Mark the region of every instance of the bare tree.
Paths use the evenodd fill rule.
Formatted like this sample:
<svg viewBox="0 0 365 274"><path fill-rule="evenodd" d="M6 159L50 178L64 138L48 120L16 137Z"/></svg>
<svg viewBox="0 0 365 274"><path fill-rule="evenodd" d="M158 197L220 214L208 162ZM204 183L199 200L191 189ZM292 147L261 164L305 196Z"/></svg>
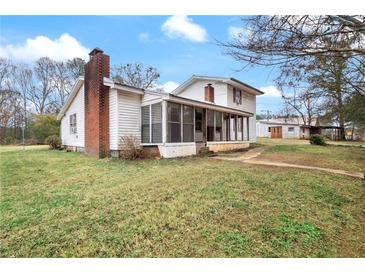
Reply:
<svg viewBox="0 0 365 274"><path fill-rule="evenodd" d="M10 95L9 90L13 89L11 88L12 84L11 77L12 76L15 69L15 67L13 63L8 59L2 58L0 58L0 109L7 98Z"/></svg>
<svg viewBox="0 0 365 274"><path fill-rule="evenodd" d="M72 83L72 79L70 77L70 71L65 62L59 61L55 61L53 65L52 77L53 81L53 86L58 95L54 103L59 108L61 108L64 104L70 92Z"/></svg>
<svg viewBox="0 0 365 274"><path fill-rule="evenodd" d="M48 104L52 101L52 97L54 90L53 82L53 78L54 64L52 60L47 57L43 57L36 61L34 70L39 81L39 86L31 92L29 99L33 104L38 114L44 114L46 110Z"/></svg>
<svg viewBox="0 0 365 274"><path fill-rule="evenodd" d="M135 63L133 64L117 65L112 68L112 79L118 82L139 88L146 89L155 87L156 82L160 76L160 75L157 69L153 67L146 67L140 63Z"/></svg>
<svg viewBox="0 0 365 274"><path fill-rule="evenodd" d="M84 68L86 63L85 60L84 60L80 58L74 58L67 61L67 66L69 73L69 75L73 83L79 76L83 76L84 74Z"/></svg>
<svg viewBox="0 0 365 274"><path fill-rule="evenodd" d="M318 94L312 91L307 89L298 91L299 90L294 89L294 92L289 94L282 93L282 97L285 104L285 108L288 113L292 113L293 111L299 114L305 126L306 125L311 125L315 118L319 113L319 98Z"/></svg>
<svg viewBox="0 0 365 274"><path fill-rule="evenodd" d="M14 72L15 82L18 91L21 96L21 98L23 106L23 119L24 125L23 125L26 129L27 125L27 112L29 107L28 104L29 99L34 91L35 91L35 86L33 80L33 72L27 65L23 64L17 64L15 74Z"/></svg>
<svg viewBox="0 0 365 274"><path fill-rule="evenodd" d="M364 42L365 16L356 16L352 18L358 22L358 27L350 26L337 17L329 16L289 16L257 16L246 18L242 18L242 31L232 41L226 42L217 42L224 48L226 52L237 60L250 64L270 66L282 65L307 57L325 55L329 53L339 56L346 54L350 54L354 56L361 56L365 55ZM333 41L346 40L353 42L345 46L338 43L329 45L323 41L331 36Z"/></svg>

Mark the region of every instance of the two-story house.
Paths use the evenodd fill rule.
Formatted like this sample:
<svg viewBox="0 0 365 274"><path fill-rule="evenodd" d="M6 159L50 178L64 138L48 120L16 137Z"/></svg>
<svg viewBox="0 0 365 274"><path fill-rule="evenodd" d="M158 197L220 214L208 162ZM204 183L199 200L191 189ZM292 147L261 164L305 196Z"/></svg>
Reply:
<svg viewBox="0 0 365 274"><path fill-rule="evenodd" d="M99 157L118 156L122 148L120 140L122 136L136 136L140 144L143 148L156 150L161 156L166 158L193 155L197 154L202 147L207 147L213 151L229 150L247 147L250 143L256 140L255 128L256 96L264 93L259 90L233 78L219 77L193 76L177 88L171 93L141 89L116 82L110 79L109 56L105 55L101 49L94 49L90 54L90 60L85 66L85 77L77 80L67 101L57 117L61 120L61 137L63 145L74 150L82 151Z"/></svg>

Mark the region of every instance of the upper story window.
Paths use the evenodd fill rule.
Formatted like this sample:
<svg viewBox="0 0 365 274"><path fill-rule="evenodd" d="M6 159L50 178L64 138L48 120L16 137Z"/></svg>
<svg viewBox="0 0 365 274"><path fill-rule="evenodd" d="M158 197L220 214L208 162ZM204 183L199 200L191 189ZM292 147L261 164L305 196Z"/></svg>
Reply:
<svg viewBox="0 0 365 274"><path fill-rule="evenodd" d="M70 134L77 134L77 124L76 113L75 113L71 115L70 116Z"/></svg>
<svg viewBox="0 0 365 274"><path fill-rule="evenodd" d="M205 101L211 102L214 103L214 86L213 88L212 84L207 84L207 86L205 86Z"/></svg>
<svg viewBox="0 0 365 274"><path fill-rule="evenodd" d="M294 127L288 127L288 132L294 132Z"/></svg>
<svg viewBox="0 0 365 274"><path fill-rule="evenodd" d="M236 88L233 88L233 102L237 104L242 104L242 91Z"/></svg>

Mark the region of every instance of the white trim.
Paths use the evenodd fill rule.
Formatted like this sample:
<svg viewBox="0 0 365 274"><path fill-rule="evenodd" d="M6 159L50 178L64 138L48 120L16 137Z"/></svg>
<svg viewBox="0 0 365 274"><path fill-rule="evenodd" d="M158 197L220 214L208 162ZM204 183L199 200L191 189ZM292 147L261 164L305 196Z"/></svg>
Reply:
<svg viewBox="0 0 365 274"><path fill-rule="evenodd" d="M125 91L142 95L144 95L144 90L139 88L129 86L116 83L112 80L106 77L103 78L103 83L105 86L109 86L111 88L119 90Z"/></svg>
<svg viewBox="0 0 365 274"><path fill-rule="evenodd" d="M212 144L234 144L247 143L251 143L248 141L209 141L208 140L207 145Z"/></svg>
<svg viewBox="0 0 365 274"><path fill-rule="evenodd" d="M255 113L249 113L245 111L240 111L240 110L227 107L210 103L210 104L203 102L196 101L191 99L181 97L174 95L175 96L170 96L165 100L172 102L186 105L195 106L200 108L204 108L206 109L219 111L227 113L236 114L247 117L253 117Z"/></svg>
<svg viewBox="0 0 365 274"><path fill-rule="evenodd" d="M162 143L142 143L139 145L144 146L160 146L165 144Z"/></svg>
<svg viewBox="0 0 365 274"><path fill-rule="evenodd" d="M260 95L264 94L265 93L255 88L236 79L228 77L218 77L202 76L198 76L194 75L191 77L181 85L171 92L171 94L176 95L177 95L182 92L185 88L191 85L196 81L200 80L218 82L225 83L238 88L250 94L259 96Z"/></svg>
<svg viewBox="0 0 365 274"><path fill-rule="evenodd" d="M61 120L64 116L68 109L72 103L77 94L84 82L84 77L81 77L81 76L77 78L72 88L68 98L57 116L57 120Z"/></svg>

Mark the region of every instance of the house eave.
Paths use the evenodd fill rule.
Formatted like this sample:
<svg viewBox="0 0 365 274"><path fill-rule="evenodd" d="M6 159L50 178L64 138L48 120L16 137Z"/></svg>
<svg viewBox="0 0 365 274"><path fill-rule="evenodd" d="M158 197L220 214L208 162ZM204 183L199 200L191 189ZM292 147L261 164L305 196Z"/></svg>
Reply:
<svg viewBox="0 0 365 274"><path fill-rule="evenodd" d="M57 120L61 120L70 106L77 94L79 90L84 83L84 77L80 77L82 76L78 77L74 85L71 90L70 94L68 98L63 106L57 116Z"/></svg>
<svg viewBox="0 0 365 274"><path fill-rule="evenodd" d="M108 78L104 77L103 82L105 86L108 86L113 89L125 91L133 93L142 95L145 93L143 89L135 87L120 83L115 82L112 80Z"/></svg>
<svg viewBox="0 0 365 274"><path fill-rule="evenodd" d="M216 82L220 82L228 84L232 86L237 87L245 91L250 94L258 96L263 94L265 93L243 82L231 77L219 77L205 76L201 76L193 75L193 76L179 86L174 90L170 94L177 95L180 93L187 87L194 83L195 81L200 80L212 81Z"/></svg>
<svg viewBox="0 0 365 274"><path fill-rule="evenodd" d="M171 94L163 98L168 101L173 102L190 105L198 107L205 108L218 111L236 114L241 115L248 117L250 117L254 116L254 114L250 112L244 111L241 110L228 107L219 105L213 103L209 103L191 99L186 98Z"/></svg>

